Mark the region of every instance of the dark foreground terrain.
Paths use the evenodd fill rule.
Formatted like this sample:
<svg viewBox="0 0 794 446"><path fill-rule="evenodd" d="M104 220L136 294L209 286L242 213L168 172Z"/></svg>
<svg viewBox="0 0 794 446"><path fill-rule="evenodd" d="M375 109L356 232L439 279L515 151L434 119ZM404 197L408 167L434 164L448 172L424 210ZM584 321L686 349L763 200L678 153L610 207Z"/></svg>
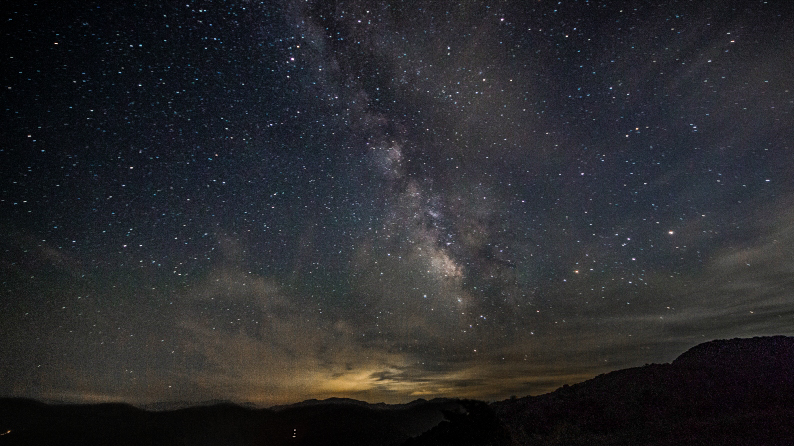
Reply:
<svg viewBox="0 0 794 446"><path fill-rule="evenodd" d="M794 337L772 337L708 342L692 348L670 364L656 364L613 372L545 395L489 403L467 400L420 400L404 405L373 405L351 400L311 401L273 409L255 409L226 404L162 411L149 411L122 404L81 405L49 405L25 399L0 399L0 445L43 445L66 444L95 445L484 445L794 445Z"/></svg>

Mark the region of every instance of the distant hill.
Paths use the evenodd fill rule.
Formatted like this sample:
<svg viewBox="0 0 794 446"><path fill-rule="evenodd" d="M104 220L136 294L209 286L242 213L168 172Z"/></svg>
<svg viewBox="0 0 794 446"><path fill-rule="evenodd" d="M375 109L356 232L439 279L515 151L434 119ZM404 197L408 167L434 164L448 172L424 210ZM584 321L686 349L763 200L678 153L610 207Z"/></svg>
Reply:
<svg viewBox="0 0 794 446"><path fill-rule="evenodd" d="M52 405L24 399L0 398L0 445L47 445L51 444L112 445L372 445L393 446L492 445L792 445L794 436L794 337L773 337L713 341L693 347L670 364L656 364L610 372L576 385L566 386L546 395L513 399L489 404L480 401L449 399L419 400L403 405L370 404L350 399L313 400L261 410L217 401L194 407L166 410L174 404L156 405L147 410L123 404L75 405Z"/></svg>
<svg viewBox="0 0 794 446"><path fill-rule="evenodd" d="M314 400L273 409L254 409L221 402L217 404L161 411L146 410L123 404L76 405L59 404L50 405L30 400L6 398L0 400L0 435L0 445L34 445L67 444L92 445L368 445L397 446L422 435L456 414L466 414L474 408L491 413L486 403L454 399L420 400L404 405L370 404L348 399Z"/></svg>

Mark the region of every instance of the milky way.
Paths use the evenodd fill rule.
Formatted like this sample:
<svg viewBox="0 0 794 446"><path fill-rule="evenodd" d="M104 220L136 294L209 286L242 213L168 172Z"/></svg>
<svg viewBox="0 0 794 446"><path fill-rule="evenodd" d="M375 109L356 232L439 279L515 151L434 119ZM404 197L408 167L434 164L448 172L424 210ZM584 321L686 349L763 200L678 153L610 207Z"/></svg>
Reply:
<svg viewBox="0 0 794 446"><path fill-rule="evenodd" d="M793 109L794 16L789 8L753 1L716 5L671 1L642 6L587 2L398 2L242 1L69 6L39 3L4 7L0 165L1 395L68 401L195 402L218 399L267 405L334 396L391 402L443 396L495 399L546 392L611 370L672 359L687 348L708 339L794 333L794 259Z"/></svg>

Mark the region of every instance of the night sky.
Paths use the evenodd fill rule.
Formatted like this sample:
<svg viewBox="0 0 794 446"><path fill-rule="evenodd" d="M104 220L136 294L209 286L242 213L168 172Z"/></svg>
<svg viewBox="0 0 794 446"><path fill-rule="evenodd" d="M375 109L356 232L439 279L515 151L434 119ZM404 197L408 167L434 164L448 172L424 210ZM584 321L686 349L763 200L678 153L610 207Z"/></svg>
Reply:
<svg viewBox="0 0 794 446"><path fill-rule="evenodd" d="M198 402L216 399L269 405L336 396L393 403L443 396L493 400L542 393L613 370L673 359L688 348L706 340L794 333L794 11L787 1L713 1L602 2L590 1L186 1L178 2L3 2L0 56L0 395L77 402L119 401L142 404L164 401Z"/></svg>

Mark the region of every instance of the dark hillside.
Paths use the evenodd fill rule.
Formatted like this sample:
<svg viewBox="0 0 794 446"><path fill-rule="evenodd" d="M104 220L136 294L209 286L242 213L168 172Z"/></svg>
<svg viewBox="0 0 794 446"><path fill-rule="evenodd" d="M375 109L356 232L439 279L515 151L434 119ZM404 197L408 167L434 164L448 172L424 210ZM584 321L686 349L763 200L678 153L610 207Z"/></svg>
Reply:
<svg viewBox="0 0 794 446"><path fill-rule="evenodd" d="M794 436L794 337L772 337L709 342L692 348L670 364L656 364L608 373L582 383L561 388L549 394L494 403L493 407L518 444L669 444L722 444L787 445Z"/></svg>

